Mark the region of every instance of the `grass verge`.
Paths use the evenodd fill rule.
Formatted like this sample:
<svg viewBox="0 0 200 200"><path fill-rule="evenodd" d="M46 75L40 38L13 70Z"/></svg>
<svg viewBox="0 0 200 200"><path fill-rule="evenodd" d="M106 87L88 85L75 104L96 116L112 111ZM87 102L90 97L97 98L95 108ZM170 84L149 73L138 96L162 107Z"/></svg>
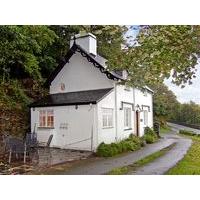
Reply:
<svg viewBox="0 0 200 200"><path fill-rule="evenodd" d="M172 129L168 126L164 126L166 127L161 127L160 130L160 134L165 134L170 132L171 130Z"/></svg>
<svg viewBox="0 0 200 200"><path fill-rule="evenodd" d="M108 175L125 175L138 169L138 168L143 166L149 163L162 156L170 150L175 144L173 144L169 146L148 156L130 165L118 168L116 168L109 172Z"/></svg>
<svg viewBox="0 0 200 200"><path fill-rule="evenodd" d="M171 175L200 175L200 137L198 136L185 136L192 139L192 145L185 156L184 157L176 166L169 170L166 174Z"/></svg>

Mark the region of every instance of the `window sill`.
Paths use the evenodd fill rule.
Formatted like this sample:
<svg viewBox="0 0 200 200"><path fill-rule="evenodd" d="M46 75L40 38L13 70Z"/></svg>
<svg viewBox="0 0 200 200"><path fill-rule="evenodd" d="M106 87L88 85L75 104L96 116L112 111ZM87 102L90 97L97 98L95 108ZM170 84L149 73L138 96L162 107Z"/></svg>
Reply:
<svg viewBox="0 0 200 200"><path fill-rule="evenodd" d="M115 128L113 126L111 127L102 127L102 129L110 129Z"/></svg>
<svg viewBox="0 0 200 200"><path fill-rule="evenodd" d="M125 128L124 131L131 130L133 129L131 128Z"/></svg>
<svg viewBox="0 0 200 200"><path fill-rule="evenodd" d="M55 129L55 127L38 127L38 129Z"/></svg>

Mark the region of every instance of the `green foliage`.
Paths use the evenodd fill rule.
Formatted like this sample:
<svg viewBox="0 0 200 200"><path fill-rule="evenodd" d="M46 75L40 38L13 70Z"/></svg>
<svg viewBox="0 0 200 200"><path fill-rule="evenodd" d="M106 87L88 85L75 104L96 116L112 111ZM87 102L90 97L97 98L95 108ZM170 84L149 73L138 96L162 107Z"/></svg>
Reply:
<svg viewBox="0 0 200 200"><path fill-rule="evenodd" d="M40 59L49 59L47 54L44 56L45 49L54 42L55 38L58 36L46 26L0 26L0 36L1 40L0 43L0 52L1 56L0 61L0 75L2 76L2 80L5 81L5 78L9 79L9 76L17 76L17 78L20 78L21 74L26 74L36 79L38 78L41 79L41 75L40 71L42 66L40 66Z"/></svg>
<svg viewBox="0 0 200 200"><path fill-rule="evenodd" d="M182 160L178 162L179 163L167 172L168 175L199 175L200 173L200 138L195 136L191 136L192 141L193 141L191 146L187 153Z"/></svg>
<svg viewBox="0 0 200 200"><path fill-rule="evenodd" d="M131 173L137 170L138 168L143 166L154 161L156 159L162 156L171 149L175 145L173 144L169 146L148 156L147 156L140 160L130 165L118 168L115 168L108 173L108 175L123 175L127 174L131 172Z"/></svg>
<svg viewBox="0 0 200 200"><path fill-rule="evenodd" d="M172 129L168 126L162 126L160 129L160 133L162 134L169 133L171 130Z"/></svg>
<svg viewBox="0 0 200 200"><path fill-rule="evenodd" d="M200 125L200 105L195 103L191 101L189 103L179 104L174 111L174 116L172 118L173 121L178 122L179 122L192 125Z"/></svg>
<svg viewBox="0 0 200 200"><path fill-rule="evenodd" d="M26 107L26 112L23 108L21 111L27 114L27 104L32 100L36 100L46 94L46 90L42 86L43 82L55 68L59 62L65 55L69 48L69 40L71 36L80 32L91 32L97 36L98 46L98 53L108 59L108 67L110 70L117 69L127 69L129 72L129 84L140 87L151 83L155 91L154 100L154 109L155 117L164 124L166 120L170 119L189 123L198 124L200 123L199 107L193 103L182 105L177 102L175 96L162 85L158 85L164 78L169 77L170 72L173 72L173 82L179 85L183 85L187 83L191 84L191 79L195 77L195 66L200 50L199 46L200 40L200 26L140 26L140 31L135 41L140 45L132 46L127 43L125 35L127 30L127 26L96 25L52 26L19 26L15 25L13 26L8 25L4 26L0 26L0 83L2 84L0 90L0 110L5 110L5 105L8 106L8 115L10 115L10 107L14 109L19 108ZM121 149L132 148L130 144L121 145ZM121 48L122 46L127 48Z"/></svg>
<svg viewBox="0 0 200 200"><path fill-rule="evenodd" d="M143 84L152 83L162 82L165 78L169 78L172 72L173 81L174 83L183 87L187 83L191 84L194 77L195 79L195 69L198 59L200 52L199 43L200 45L200 26L185 26L181 25L175 26L165 26L153 25L151 26L140 26L140 31L136 39L136 40L139 45L132 47L131 46L127 52L126 62L128 65L128 69L131 73L130 82L138 82L139 85Z"/></svg>
<svg viewBox="0 0 200 200"><path fill-rule="evenodd" d="M150 144L156 142L158 139L157 135L151 128L147 127L145 129L145 133L143 137L147 144Z"/></svg>
<svg viewBox="0 0 200 200"><path fill-rule="evenodd" d="M166 126L166 121L170 119L175 115L174 111L176 110L180 103L177 101L176 97L172 91L168 89L168 87L162 83L159 83L155 84L151 84L150 87L154 90L153 101L154 120L158 120L161 125L162 126Z"/></svg>
<svg viewBox="0 0 200 200"><path fill-rule="evenodd" d="M137 137L133 135L130 136L130 137L117 143L113 143L109 144L102 143L98 146L97 151L97 155L101 157L111 157L121 153L130 151L134 151L140 148L142 143L140 139L140 138Z"/></svg>
<svg viewBox="0 0 200 200"><path fill-rule="evenodd" d="M179 130L179 134L181 134L189 136L196 136L197 134L192 131L184 130Z"/></svg>

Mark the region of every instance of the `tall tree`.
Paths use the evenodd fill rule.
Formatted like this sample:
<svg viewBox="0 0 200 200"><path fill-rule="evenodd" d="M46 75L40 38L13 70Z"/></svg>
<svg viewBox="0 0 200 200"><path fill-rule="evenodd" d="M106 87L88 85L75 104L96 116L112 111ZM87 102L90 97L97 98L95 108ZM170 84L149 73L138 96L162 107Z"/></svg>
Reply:
<svg viewBox="0 0 200 200"><path fill-rule="evenodd" d="M46 48L53 43L56 37L57 37L55 33L46 26L0 26L0 56L1 54L0 61L0 74L3 79L7 76L12 75L18 78L25 73L31 77L37 78L41 78L41 74L40 71L42 66L40 66L40 62L45 60L47 63L47 60L54 62L49 56L44 53Z"/></svg>
<svg viewBox="0 0 200 200"><path fill-rule="evenodd" d="M167 121L168 120L173 119L175 114L176 114L177 108L178 108L180 104L177 100L175 94L170 90L168 88L165 84L161 83L157 84L155 84L151 85L154 91L153 102L154 114L155 120L156 120L160 121L161 125L165 125Z"/></svg>
<svg viewBox="0 0 200 200"><path fill-rule="evenodd" d="M164 78L168 78L171 74L172 75L174 83L183 87L187 83L191 84L193 78L195 78L196 65L198 62L198 58L200 54L200 26L159 26L140 26L140 30L135 40L137 44L136 46L129 46L126 52L126 56L124 58L124 66L126 66L130 73L130 81L136 85L141 85L158 82L162 82Z"/></svg>

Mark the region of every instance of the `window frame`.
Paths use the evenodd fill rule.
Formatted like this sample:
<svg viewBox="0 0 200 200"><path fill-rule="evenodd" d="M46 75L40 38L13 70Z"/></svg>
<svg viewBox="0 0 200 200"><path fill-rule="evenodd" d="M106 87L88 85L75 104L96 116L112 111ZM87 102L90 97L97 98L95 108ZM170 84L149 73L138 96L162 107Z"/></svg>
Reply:
<svg viewBox="0 0 200 200"><path fill-rule="evenodd" d="M144 125L147 126L148 126L148 111L147 110L143 110L144 116Z"/></svg>
<svg viewBox="0 0 200 200"><path fill-rule="evenodd" d="M42 109L44 110L40 110L39 113L39 128L54 128L54 124L55 120L53 119L55 119L54 114L54 110L52 109Z"/></svg>
<svg viewBox="0 0 200 200"><path fill-rule="evenodd" d="M132 115L131 111L132 113L132 111L131 107L124 107L124 128L125 130L133 128L131 126Z"/></svg>
<svg viewBox="0 0 200 200"><path fill-rule="evenodd" d="M114 127L113 123L114 124L113 114L113 110L115 109L111 108L106 108L102 107L101 109L102 113L102 128L104 129L108 128L112 128ZM111 112L109 113L108 111L107 113L104 111L106 111L106 110Z"/></svg>

